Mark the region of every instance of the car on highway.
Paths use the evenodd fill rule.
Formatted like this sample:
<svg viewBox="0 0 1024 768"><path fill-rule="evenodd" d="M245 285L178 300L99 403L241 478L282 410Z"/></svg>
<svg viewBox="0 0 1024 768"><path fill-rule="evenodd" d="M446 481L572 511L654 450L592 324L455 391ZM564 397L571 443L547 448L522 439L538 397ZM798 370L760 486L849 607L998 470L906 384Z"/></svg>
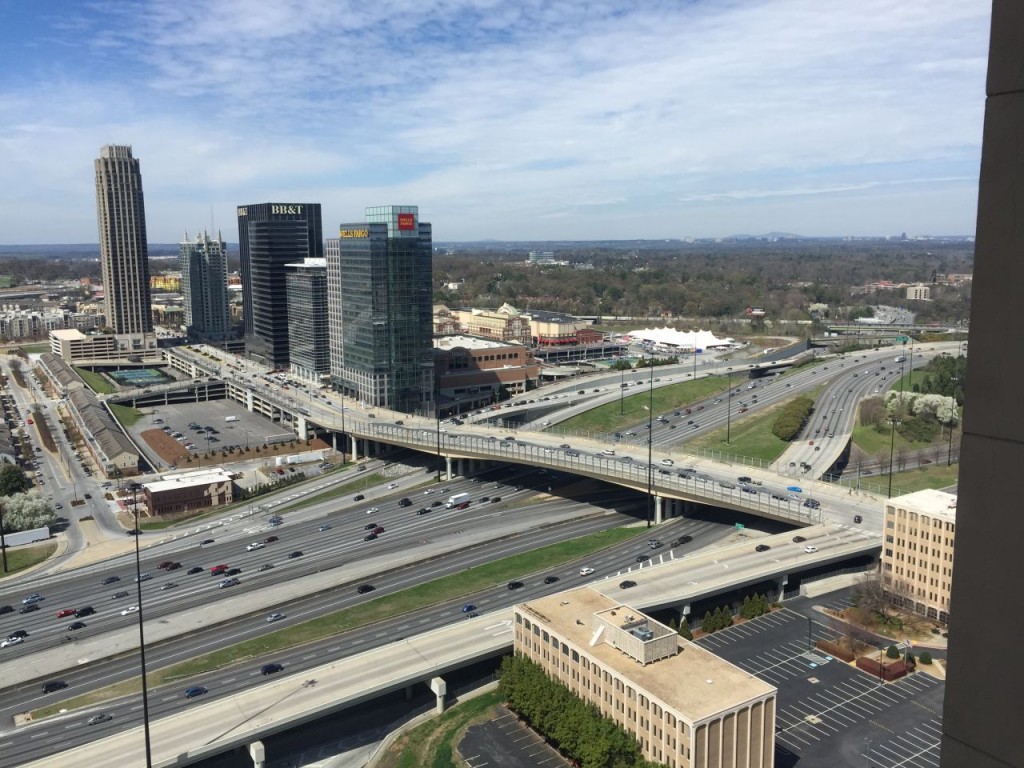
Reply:
<svg viewBox="0 0 1024 768"><path fill-rule="evenodd" d="M151 575L147 573L142 573L135 577L135 582L140 583L138 582L143 582L148 581L152 579Z"/></svg>
<svg viewBox="0 0 1024 768"><path fill-rule="evenodd" d="M95 609L91 606L87 605L77 609L75 612L75 618L81 618L87 616L92 615L96 613Z"/></svg>
<svg viewBox="0 0 1024 768"><path fill-rule="evenodd" d="M665 458L667 459L662 459L660 463L664 466L673 466L675 462L671 459Z"/></svg>
<svg viewBox="0 0 1024 768"><path fill-rule="evenodd" d="M246 546L246 551L250 552L253 551L259 550L265 547L265 544L262 542L252 542Z"/></svg>
<svg viewBox="0 0 1024 768"><path fill-rule="evenodd" d="M185 698L190 699L203 695L208 693L208 688L201 686L193 686L186 689L184 693Z"/></svg>
<svg viewBox="0 0 1024 768"><path fill-rule="evenodd" d="M23 643L23 638L15 636L9 636L0 642L0 648L4 648L15 645Z"/></svg>
<svg viewBox="0 0 1024 768"><path fill-rule="evenodd" d="M215 543L215 539L211 538L206 538L208 539L205 539L200 542L200 546L204 546Z"/></svg>
<svg viewBox="0 0 1024 768"><path fill-rule="evenodd" d="M15 609L9 605L2 605L0 608L0 615L8 613L12 613Z"/></svg>
<svg viewBox="0 0 1024 768"><path fill-rule="evenodd" d="M288 559L295 559L303 556L303 552L299 550L295 550L288 554Z"/></svg>
<svg viewBox="0 0 1024 768"><path fill-rule="evenodd" d="M804 547L804 551L807 553L814 553L818 551L818 549L816 546L808 545Z"/></svg>
<svg viewBox="0 0 1024 768"><path fill-rule="evenodd" d="M640 563L646 562L650 560L649 556L645 554L641 554L635 557L635 562Z"/></svg>
<svg viewBox="0 0 1024 768"><path fill-rule="evenodd" d="M277 612L268 615L266 618L267 623L273 623L282 620L286 618L285 614Z"/></svg>
<svg viewBox="0 0 1024 768"><path fill-rule="evenodd" d="M210 574L213 576L217 576L222 574L230 567L226 564L219 564L210 568Z"/></svg>
<svg viewBox="0 0 1024 768"><path fill-rule="evenodd" d="M22 600L22 605L31 605L42 601L45 599L41 594L37 593L33 593L27 597Z"/></svg>
<svg viewBox="0 0 1024 768"><path fill-rule="evenodd" d="M552 584L557 582L560 580L558 576L553 575L549 575L543 579L544 584Z"/></svg>
<svg viewBox="0 0 1024 768"><path fill-rule="evenodd" d="M619 583L619 589L627 589L632 588L636 586L636 582L632 580L625 580Z"/></svg>
<svg viewBox="0 0 1024 768"><path fill-rule="evenodd" d="M377 534L371 531L371 532L364 536L363 540L366 541L371 541L377 539Z"/></svg>
<svg viewBox="0 0 1024 768"><path fill-rule="evenodd" d="M120 581L120 577L116 576L109 576L102 580L102 585L107 585L115 583Z"/></svg>
<svg viewBox="0 0 1024 768"><path fill-rule="evenodd" d="M114 593L110 598L114 600L118 599L122 599L129 596L129 592L124 590Z"/></svg>
<svg viewBox="0 0 1024 768"><path fill-rule="evenodd" d="M226 588L240 584L240 581L236 578L232 577L232 578L223 579L217 586L222 589Z"/></svg>
<svg viewBox="0 0 1024 768"><path fill-rule="evenodd" d="M100 713L89 718L86 725L94 725L103 723L109 721L113 719L112 715L105 713Z"/></svg>
<svg viewBox="0 0 1024 768"><path fill-rule="evenodd" d="M261 674L264 676L276 673L284 670L284 666L279 663L269 663L262 666L261 670Z"/></svg>
<svg viewBox="0 0 1024 768"><path fill-rule="evenodd" d="M41 685L43 695L44 694L48 694L69 687L65 681L57 680L53 681L49 681Z"/></svg>
<svg viewBox="0 0 1024 768"><path fill-rule="evenodd" d="M854 523L858 524L862 523L863 518L860 514L854 516Z"/></svg>
<svg viewBox="0 0 1024 768"><path fill-rule="evenodd" d="M755 548L755 552L762 552L770 550L770 546L766 544L758 544Z"/></svg>
<svg viewBox="0 0 1024 768"><path fill-rule="evenodd" d="M86 628L86 622L77 621L67 626L68 631L75 631Z"/></svg>
<svg viewBox="0 0 1024 768"><path fill-rule="evenodd" d="M365 594L375 590L374 586L370 584L362 584L357 587L357 594Z"/></svg>
<svg viewBox="0 0 1024 768"><path fill-rule="evenodd" d="M232 567L225 571L224 574L226 576L235 576L241 573L243 569L236 567Z"/></svg>
<svg viewBox="0 0 1024 768"><path fill-rule="evenodd" d="M176 588L180 585L174 582L169 582L161 586L161 591L165 591Z"/></svg>
<svg viewBox="0 0 1024 768"><path fill-rule="evenodd" d="M74 608L66 608L59 610L56 614L56 618L62 618L74 615L77 610Z"/></svg>
<svg viewBox="0 0 1024 768"><path fill-rule="evenodd" d="M169 572L180 569L183 565L179 562L172 562L167 566L165 570Z"/></svg>
<svg viewBox="0 0 1024 768"><path fill-rule="evenodd" d="M138 529L130 529L126 531L126 535L134 536L138 536L141 535L142 531Z"/></svg>
<svg viewBox="0 0 1024 768"><path fill-rule="evenodd" d="M318 527L318 532L324 532L329 530L333 527L329 524L323 524Z"/></svg>
<svg viewBox="0 0 1024 768"><path fill-rule="evenodd" d="M164 561L159 564L158 564L157 568L162 570L166 569L173 564L173 561Z"/></svg>
<svg viewBox="0 0 1024 768"><path fill-rule="evenodd" d="M579 576L588 576L594 574L595 570L591 567L582 567L579 571Z"/></svg>
<svg viewBox="0 0 1024 768"><path fill-rule="evenodd" d="M423 507L416 511L417 516L418 515L422 515L430 513L430 509L426 507Z"/></svg>
<svg viewBox="0 0 1024 768"><path fill-rule="evenodd" d="M396 489L400 486L397 482L393 482L388 485L388 489L391 490Z"/></svg>
<svg viewBox="0 0 1024 768"><path fill-rule="evenodd" d="M273 563L263 563L257 570L257 572L264 572L274 568L275 567Z"/></svg>
<svg viewBox="0 0 1024 768"><path fill-rule="evenodd" d="M274 535L273 535L266 537L263 542L263 543L267 544L279 541L279 537Z"/></svg>
<svg viewBox="0 0 1024 768"><path fill-rule="evenodd" d="M516 590L521 589L524 585L522 581L515 580L508 582L507 587L510 590Z"/></svg>
<svg viewBox="0 0 1024 768"><path fill-rule="evenodd" d="M799 535L797 535L793 537L793 542L796 543L801 543L806 541L806 537Z"/></svg>
<svg viewBox="0 0 1024 768"><path fill-rule="evenodd" d="M367 510L366 509L366 514L374 514L378 512L380 508L374 507L372 507Z"/></svg>
<svg viewBox="0 0 1024 768"><path fill-rule="evenodd" d="M203 572L205 569L200 566L194 566L189 568L187 572L188 575L191 575Z"/></svg>
<svg viewBox="0 0 1024 768"><path fill-rule="evenodd" d="M121 611L121 616L126 616L135 613L139 612L139 606L128 606Z"/></svg>
<svg viewBox="0 0 1024 768"><path fill-rule="evenodd" d="M477 610L475 605L471 603L467 603L462 606L461 612L467 614Z"/></svg>

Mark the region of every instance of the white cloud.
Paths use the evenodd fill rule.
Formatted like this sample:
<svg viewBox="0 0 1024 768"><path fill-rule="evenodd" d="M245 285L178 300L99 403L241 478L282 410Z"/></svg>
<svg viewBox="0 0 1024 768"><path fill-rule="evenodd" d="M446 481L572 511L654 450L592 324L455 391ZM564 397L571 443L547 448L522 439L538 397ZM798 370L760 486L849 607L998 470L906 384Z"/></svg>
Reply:
<svg viewBox="0 0 1024 768"><path fill-rule="evenodd" d="M54 55L75 57L27 70L21 89L0 85L0 111L23 118L0 128L0 148L15 161L0 168L1 193L18 212L5 236L12 241L92 240L95 234L91 160L104 142L132 143L142 161L151 239L176 240L190 209L232 224L235 204L272 199L322 201L327 232L336 221L360 218L363 206L391 202L418 203L439 240L493 237L609 238L666 237L751 231L755 203L782 220L765 222L763 229L803 232L834 222L837 234L887 232L897 217L900 231L972 231L980 140L989 9L973 0L823 0L556 3L485 0L398 0L384 4L221 0L176 3L102 4L43 29ZM54 223L52 199L76 211ZM948 197L920 203L924 187Z"/></svg>

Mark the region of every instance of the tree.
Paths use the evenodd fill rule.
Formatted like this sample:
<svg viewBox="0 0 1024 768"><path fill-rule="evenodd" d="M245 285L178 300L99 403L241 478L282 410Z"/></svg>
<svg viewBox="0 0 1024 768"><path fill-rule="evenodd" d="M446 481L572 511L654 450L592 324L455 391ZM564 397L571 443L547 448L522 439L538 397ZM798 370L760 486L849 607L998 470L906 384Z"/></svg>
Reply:
<svg viewBox="0 0 1024 768"><path fill-rule="evenodd" d="M714 618L710 610L706 612L701 624L701 630L705 633L710 633L714 631L716 627L715 628Z"/></svg>
<svg viewBox="0 0 1024 768"><path fill-rule="evenodd" d="M887 650L886 653L887 658L892 659L899 659L901 654L898 648L894 645L890 645Z"/></svg>
<svg viewBox="0 0 1024 768"><path fill-rule="evenodd" d="M29 530L50 525L56 521L56 514L50 503L41 497L38 493L31 493L20 493L9 497L4 500L4 526L5 532L15 532Z"/></svg>
<svg viewBox="0 0 1024 768"><path fill-rule="evenodd" d="M683 616L680 620L678 631L678 634L686 640L692 641L693 637L689 625L687 617Z"/></svg>
<svg viewBox="0 0 1024 768"><path fill-rule="evenodd" d="M28 491L32 486L31 482L25 472L19 466L12 464L4 463L0 470L0 497L8 497Z"/></svg>
<svg viewBox="0 0 1024 768"><path fill-rule="evenodd" d="M741 618L750 619L755 617L758 615L755 611L750 595L746 595L743 600L743 603L741 607L740 614Z"/></svg>
<svg viewBox="0 0 1024 768"><path fill-rule="evenodd" d="M930 665L932 662L932 657L928 651L922 651L919 657L920 664Z"/></svg>

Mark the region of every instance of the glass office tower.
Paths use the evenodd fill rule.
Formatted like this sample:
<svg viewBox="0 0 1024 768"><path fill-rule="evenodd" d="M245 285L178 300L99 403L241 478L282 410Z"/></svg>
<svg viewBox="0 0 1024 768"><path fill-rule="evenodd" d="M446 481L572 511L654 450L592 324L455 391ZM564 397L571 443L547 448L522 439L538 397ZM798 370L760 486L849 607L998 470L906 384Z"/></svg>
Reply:
<svg viewBox="0 0 1024 768"><path fill-rule="evenodd" d="M408 413L433 413L432 293L432 245L431 224L419 221L417 206L384 206L366 208L366 222L340 225L336 269L328 262L328 280L340 280L340 334L343 358L340 378L332 376L332 385L368 404Z"/></svg>
<svg viewBox="0 0 1024 768"><path fill-rule="evenodd" d="M310 258L324 258L320 204L301 204L265 203L238 207L237 211L239 231L240 258L243 284L243 306L246 348L247 353L275 367L287 368L289 364L288 337L288 308L286 290L286 266Z"/></svg>
<svg viewBox="0 0 1024 768"><path fill-rule="evenodd" d="M231 328L227 281L226 245L219 233L215 240L205 231L190 242L186 233L183 241L179 245L182 293L184 298L185 323L189 338L201 341L222 342L230 337Z"/></svg>
<svg viewBox="0 0 1024 768"><path fill-rule="evenodd" d="M304 262L287 265L286 286L288 301L289 347L290 370L293 375L317 386L327 383L329 368L328 321L326 275L326 258L308 258Z"/></svg>

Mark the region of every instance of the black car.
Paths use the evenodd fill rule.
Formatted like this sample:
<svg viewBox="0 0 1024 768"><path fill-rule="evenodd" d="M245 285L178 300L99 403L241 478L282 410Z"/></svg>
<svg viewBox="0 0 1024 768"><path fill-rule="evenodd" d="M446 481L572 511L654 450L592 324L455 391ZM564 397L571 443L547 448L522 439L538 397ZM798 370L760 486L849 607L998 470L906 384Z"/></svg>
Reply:
<svg viewBox="0 0 1024 768"><path fill-rule="evenodd" d="M486 503L490 501L490 497L486 496L484 496L480 498L480 503Z"/></svg>
<svg viewBox="0 0 1024 768"><path fill-rule="evenodd" d="M74 631L85 628L87 626L85 622L77 621L71 624L67 627L68 631Z"/></svg>
<svg viewBox="0 0 1024 768"><path fill-rule="evenodd" d="M374 540L377 538L377 534L372 532L364 536L364 541L369 541Z"/></svg>
<svg viewBox="0 0 1024 768"><path fill-rule="evenodd" d="M690 543L693 539L693 537L689 535L684 535L674 540L670 543L670 547L676 547L684 545Z"/></svg>
<svg viewBox="0 0 1024 768"><path fill-rule="evenodd" d="M412 501L407 498L403 498L399 501L399 505L402 507L408 507L412 505Z"/></svg>
<svg viewBox="0 0 1024 768"><path fill-rule="evenodd" d="M499 496L494 496L496 497L491 497L490 502L491 503L497 503L501 501L501 497Z"/></svg>
<svg viewBox="0 0 1024 768"><path fill-rule="evenodd" d="M854 524L858 524L862 523L863 518L860 514L854 516Z"/></svg>
<svg viewBox="0 0 1024 768"><path fill-rule="evenodd" d="M294 559L302 556L304 552L297 550L290 553L289 552L288 558L290 559Z"/></svg>
<svg viewBox="0 0 1024 768"><path fill-rule="evenodd" d="M771 547L769 545L765 544L760 544L755 547L755 551L760 552L768 551Z"/></svg>
<svg viewBox="0 0 1024 768"><path fill-rule="evenodd" d="M420 508L416 513L418 515L422 515L430 513L430 509L425 507L424 508Z"/></svg>
<svg viewBox="0 0 1024 768"><path fill-rule="evenodd" d="M559 581L559 576L550 575L544 578L544 584L551 584L555 583Z"/></svg>
<svg viewBox="0 0 1024 768"><path fill-rule="evenodd" d="M364 527L364 530L372 530L376 528L378 523L374 522L369 522L371 523L367 523Z"/></svg>
<svg viewBox="0 0 1024 768"><path fill-rule="evenodd" d="M204 571L204 568L199 566L194 566L188 570L187 573L189 575L200 573Z"/></svg>
<svg viewBox="0 0 1024 768"><path fill-rule="evenodd" d="M39 610L39 605L32 603L34 604L28 604L23 606L19 611L21 614L25 614Z"/></svg>
<svg viewBox="0 0 1024 768"><path fill-rule="evenodd" d="M129 596L129 591L119 591L111 596L111 599L121 599Z"/></svg>
<svg viewBox="0 0 1024 768"><path fill-rule="evenodd" d="M429 505L433 508L442 506L443 502L439 500L435 500Z"/></svg>
<svg viewBox="0 0 1024 768"><path fill-rule="evenodd" d="M224 575L227 576L235 576L241 573L242 569L235 567L225 570Z"/></svg>
<svg viewBox="0 0 1024 768"><path fill-rule="evenodd" d="M635 561L638 563L642 563L647 561L650 559L648 555L643 554L636 556Z"/></svg>
<svg viewBox="0 0 1024 768"><path fill-rule="evenodd" d="M96 613L95 609L91 606L84 606L76 610L75 614L76 618L81 618L87 616L92 615Z"/></svg>
<svg viewBox="0 0 1024 768"><path fill-rule="evenodd" d="M619 583L619 587L622 589L628 589L636 586L636 582L631 580L625 580Z"/></svg>
<svg viewBox="0 0 1024 768"><path fill-rule="evenodd" d="M0 606L0 615L13 612L14 610L12 606L8 605Z"/></svg>
<svg viewBox="0 0 1024 768"><path fill-rule="evenodd" d="M799 535L797 535L793 537L793 542L796 543L801 543L806 541L806 537Z"/></svg>
<svg viewBox="0 0 1024 768"><path fill-rule="evenodd" d="M284 666L279 663L269 663L262 666L261 670L261 674L265 676L279 672L284 670Z"/></svg>
<svg viewBox="0 0 1024 768"><path fill-rule="evenodd" d="M516 590L521 588L525 585L520 581L515 580L508 582L507 587L510 590Z"/></svg>
<svg viewBox="0 0 1024 768"><path fill-rule="evenodd" d="M118 582L120 581L120 577L116 576L107 576L102 582L103 585L107 585Z"/></svg>
<svg viewBox="0 0 1024 768"><path fill-rule="evenodd" d="M200 542L200 546L205 546L207 545L212 544L216 541L212 538L208 538L206 539L205 539Z"/></svg>
<svg viewBox="0 0 1024 768"><path fill-rule="evenodd" d="M137 536L142 534L141 530L135 529L131 529L126 531L126 535L130 535Z"/></svg>
<svg viewBox="0 0 1024 768"><path fill-rule="evenodd" d="M357 501L355 502L361 501L365 499L365 496L362 494L358 494L353 497L353 501Z"/></svg>
<svg viewBox="0 0 1024 768"><path fill-rule="evenodd" d="M8 637L16 637L24 639L24 638L29 636L29 633L25 630L19 629L13 631L9 633Z"/></svg>
<svg viewBox="0 0 1024 768"><path fill-rule="evenodd" d="M370 584L362 584L357 587L357 594L365 594L374 591L375 587Z"/></svg>
<svg viewBox="0 0 1024 768"><path fill-rule="evenodd" d="M68 687L66 682L57 680L47 682L42 685L42 693L47 694L63 689Z"/></svg>

